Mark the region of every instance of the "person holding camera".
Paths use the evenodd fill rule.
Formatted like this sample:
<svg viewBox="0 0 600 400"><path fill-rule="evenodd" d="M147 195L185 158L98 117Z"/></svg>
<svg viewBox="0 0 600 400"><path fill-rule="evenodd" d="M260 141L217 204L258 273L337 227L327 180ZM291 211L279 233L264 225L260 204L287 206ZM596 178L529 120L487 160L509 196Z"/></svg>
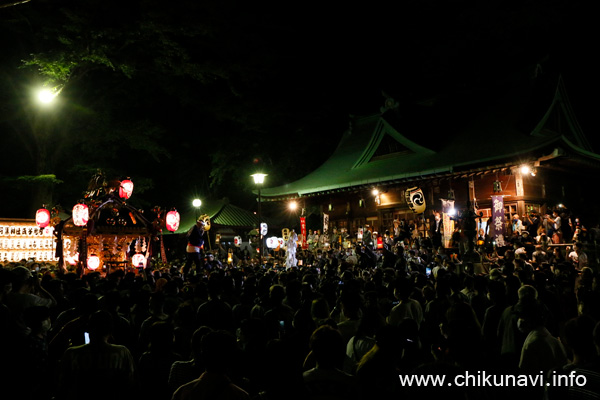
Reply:
<svg viewBox="0 0 600 400"><path fill-rule="evenodd" d="M529 215L524 215L523 217L526 222L526 228L528 232L530 237L534 238L534 237L538 236L538 231L540 224L540 219L536 212L532 211Z"/></svg>

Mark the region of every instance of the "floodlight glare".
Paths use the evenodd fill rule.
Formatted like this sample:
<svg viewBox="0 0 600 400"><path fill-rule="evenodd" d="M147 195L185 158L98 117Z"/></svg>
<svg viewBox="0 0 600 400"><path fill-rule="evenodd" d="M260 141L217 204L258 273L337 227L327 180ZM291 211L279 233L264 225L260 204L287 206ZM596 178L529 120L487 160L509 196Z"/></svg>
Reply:
<svg viewBox="0 0 600 400"><path fill-rule="evenodd" d="M39 101L45 104L51 103L54 100L58 93L55 91L48 89L43 89L38 92L38 96L37 96Z"/></svg>

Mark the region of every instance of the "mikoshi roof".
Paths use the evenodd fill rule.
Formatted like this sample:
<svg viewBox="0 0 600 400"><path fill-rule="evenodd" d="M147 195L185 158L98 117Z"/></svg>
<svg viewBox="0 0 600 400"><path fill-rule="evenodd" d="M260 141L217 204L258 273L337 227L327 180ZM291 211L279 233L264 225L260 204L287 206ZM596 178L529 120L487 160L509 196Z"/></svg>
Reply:
<svg viewBox="0 0 600 400"><path fill-rule="evenodd" d="M277 187L263 188L260 192L265 199L280 200L330 193L386 183L392 183L446 175L468 170L503 166L508 162L531 161L532 154L546 155L562 153L565 149L599 163L600 155L593 153L574 116L561 77L552 78L518 79L490 89L460 94L452 98L439 97L417 104L400 106L391 99L379 114L354 119L331 157L315 170L297 181Z"/></svg>

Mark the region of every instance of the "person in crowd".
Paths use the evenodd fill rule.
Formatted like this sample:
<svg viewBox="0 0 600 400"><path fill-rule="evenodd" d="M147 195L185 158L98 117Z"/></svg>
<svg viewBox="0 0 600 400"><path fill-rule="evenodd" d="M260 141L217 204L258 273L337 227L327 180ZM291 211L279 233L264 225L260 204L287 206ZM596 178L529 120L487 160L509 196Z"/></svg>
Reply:
<svg viewBox="0 0 600 400"><path fill-rule="evenodd" d="M90 343L79 346L69 347L61 358L58 373L58 392L61 399L70 400L90 399L95 400L124 400L136 397L135 363L130 351L124 346L111 344L109 340L112 334L113 322L112 317L108 311L98 310L89 317L88 328Z"/></svg>
<svg viewBox="0 0 600 400"><path fill-rule="evenodd" d="M186 275L189 273L193 263L198 274L203 270L202 256L205 234L205 222L202 216L196 222L189 230L186 235L188 242L186 248L186 262L183 267L182 272Z"/></svg>
<svg viewBox="0 0 600 400"><path fill-rule="evenodd" d="M137 363L140 386L140 393L143 398L148 399L163 399L171 397L172 393L168 383L170 371L173 363L184 360L182 356L173 350L174 342L173 325L169 322L161 321L157 321L150 326L148 334L149 338L149 345L147 351L142 353Z"/></svg>
<svg viewBox="0 0 600 400"><path fill-rule="evenodd" d="M361 298L359 293L353 292L343 291L340 297L342 321L337 324L339 330L342 335L345 345L356 333L360 324L361 306Z"/></svg>
<svg viewBox="0 0 600 400"><path fill-rule="evenodd" d="M359 363L362 359L371 349L376 344L375 333L386 325L385 320L376 307L371 307L366 308L360 319L357 329L356 334L350 338L346 345L346 358L344 362L344 371L349 373L354 374Z"/></svg>
<svg viewBox="0 0 600 400"><path fill-rule="evenodd" d="M172 396L172 400L207 400L212 399L235 400L249 400L250 396L247 392L232 382L229 376L232 366L239 357L239 350L234 336L228 332L217 330L206 334L201 338L200 354L205 366L205 371L196 379L178 388Z"/></svg>
<svg viewBox="0 0 600 400"><path fill-rule="evenodd" d="M38 274L32 274L30 270L23 266L16 266L12 271L14 278L12 285L12 289L6 296L6 304L15 314L22 314L26 308L36 306L43 306L48 308L56 306L57 302L54 298L45 288L41 286Z"/></svg>
<svg viewBox="0 0 600 400"><path fill-rule="evenodd" d="M317 365L303 373L303 380L309 394L309 399L358 399L358 384L353 376L342 371L344 358L344 345L340 332L328 325L323 325L315 330L312 335L310 341L311 352Z"/></svg>
<svg viewBox="0 0 600 400"><path fill-rule="evenodd" d="M198 307L196 315L198 324L207 326L215 330L226 330L230 332L234 332L233 319L233 314L231 306L221 298L223 291L223 284L221 272L217 271L210 274L207 285L208 295L209 299Z"/></svg>
<svg viewBox="0 0 600 400"><path fill-rule="evenodd" d="M434 222L430 226L431 231L430 235L434 248L438 248L442 246L443 226L443 222L439 212L434 212Z"/></svg>
<svg viewBox="0 0 600 400"><path fill-rule="evenodd" d="M559 369L548 374L549 383L554 379L563 380L560 385L550 385L546 387L546 396L547 400L596 399L600 398L600 322L594 325L594 320L587 316L583 315L568 321L565 327L565 344L572 354L570 362ZM585 385L575 385L565 384L569 379L569 375L578 377L581 382L581 377L585 378Z"/></svg>
<svg viewBox="0 0 600 400"><path fill-rule="evenodd" d="M552 234L549 236L554 244L559 244L563 243L562 220L560 213L556 210L552 211L552 216L547 216L548 221L551 225L550 224Z"/></svg>
<svg viewBox="0 0 600 400"><path fill-rule="evenodd" d="M523 297L516 306L517 324L519 331L527 335L522 347L519 364L519 368L522 373L528 373L532 374L541 372L546 373L567 363L566 351L560 341L550 333L545 326L544 311L542 306L535 297Z"/></svg>
<svg viewBox="0 0 600 400"><path fill-rule="evenodd" d="M582 244L578 242L574 242L572 251L568 255L567 259L574 265L576 269L580 270L588 266L588 258L587 254L583 251Z"/></svg>
<svg viewBox="0 0 600 400"><path fill-rule="evenodd" d="M33 306L24 310L24 320L30 332L26 339L25 353L21 355L27 362L26 368L29 374L34 377L26 386L28 394L24 398L40 400L50 400L50 395L45 388L53 386L51 363L50 365L47 334L51 326L50 312L49 308L42 306Z"/></svg>
<svg viewBox="0 0 600 400"><path fill-rule="evenodd" d="M423 312L420 303L416 300L409 298L414 287L413 282L407 278L401 278L397 280L394 291L394 295L398 300L398 304L393 307L387 319L387 323L396 327L405 318L410 318L416 321L419 326L423 320Z"/></svg>
<svg viewBox="0 0 600 400"><path fill-rule="evenodd" d="M357 367L356 374L359 383L362 398L392 399L399 397L400 391L398 380L399 367L401 363L404 345L399 326L386 325L378 330L374 337L375 342L370 351L363 356Z"/></svg>
<svg viewBox="0 0 600 400"><path fill-rule="evenodd" d="M203 326L194 331L191 341L191 348L192 350L191 359L187 360L176 360L171 366L169 374L168 383L170 389L173 393L181 386L192 381L200 376L205 371L205 366L202 359L201 346L201 341L204 336L210 332L213 332L211 328Z"/></svg>

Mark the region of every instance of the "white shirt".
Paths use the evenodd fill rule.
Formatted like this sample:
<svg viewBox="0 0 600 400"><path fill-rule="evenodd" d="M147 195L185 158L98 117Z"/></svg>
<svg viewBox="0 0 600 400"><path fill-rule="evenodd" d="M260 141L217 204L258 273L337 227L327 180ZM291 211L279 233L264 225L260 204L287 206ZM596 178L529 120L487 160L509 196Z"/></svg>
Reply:
<svg viewBox="0 0 600 400"><path fill-rule="evenodd" d="M405 318L410 318L416 321L419 326L423 320L423 315L422 308L419 302L413 299L408 299L402 301L391 310L389 315L387 319L388 324L396 326Z"/></svg>

